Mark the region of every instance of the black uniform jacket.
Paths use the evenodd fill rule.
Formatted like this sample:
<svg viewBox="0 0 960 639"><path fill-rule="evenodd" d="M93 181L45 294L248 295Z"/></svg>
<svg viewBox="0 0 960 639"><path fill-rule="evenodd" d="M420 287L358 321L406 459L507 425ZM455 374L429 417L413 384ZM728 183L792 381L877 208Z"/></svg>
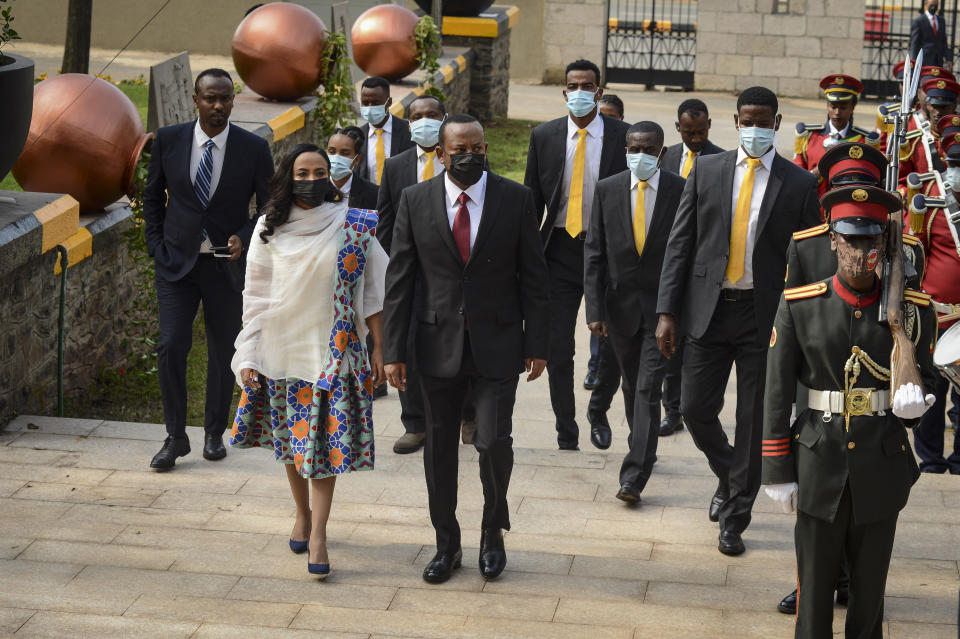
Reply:
<svg viewBox="0 0 960 639"><path fill-rule="evenodd" d="M517 374L524 369L524 357L547 359L548 346L548 303L549 277L539 238L532 192L522 185L488 171L480 223L468 262L464 264L455 244L447 214L444 174L404 189L400 197L387 273L384 309L385 363L408 362L407 339L411 317L416 318L416 361L423 375L452 378L459 372L467 329L474 363L481 376L503 379ZM415 285L422 286L422 294L414 295Z"/></svg>
<svg viewBox="0 0 960 639"><path fill-rule="evenodd" d="M645 240L642 254L638 255L632 226L631 201L631 172L627 170L597 183L591 221L584 250L586 315L587 322L606 321L624 335L635 335L642 324L649 330L654 331L657 323L656 306L660 275L667 238L673 224L685 180L676 174L661 169L652 218Z"/></svg>
<svg viewBox="0 0 960 639"><path fill-rule="evenodd" d="M378 187L373 183L366 180L354 174L352 179L350 191L348 199L348 207L353 208L371 210L377 210Z"/></svg>
<svg viewBox="0 0 960 639"><path fill-rule="evenodd" d="M792 288L820 281L832 276L837 271L837 258L830 245L829 226L825 223L814 227L795 232L788 248L787 269L785 280L785 288ZM916 289L920 287L925 269L925 252L919 238L903 232L903 243L907 286Z"/></svg>
<svg viewBox="0 0 960 639"><path fill-rule="evenodd" d="M889 329L879 323L879 285L875 294L859 298L834 277L817 284L785 291L779 306L768 352L762 448L762 480L764 484L799 482L798 507L803 513L832 522L845 487L849 484L855 523L861 525L893 517L906 504L911 486L920 475L903 422L888 409L883 413L851 416L848 432L843 412L830 414L805 408L790 424L791 407L798 382L813 390L845 391L845 368L855 346L864 352L879 366L889 370L892 339ZM935 320L926 295L911 292L904 323L916 345L916 353L926 389L933 388L936 375L931 358L936 339ZM854 388L889 389L889 382L874 376L869 366L861 362Z"/></svg>
<svg viewBox="0 0 960 639"><path fill-rule="evenodd" d="M663 161L662 166L668 170L677 173L682 170L681 158L684 156L683 143L681 142L667 148ZM698 157L701 156L711 155L723 152L725 150L720 147L707 140L704 144Z"/></svg>

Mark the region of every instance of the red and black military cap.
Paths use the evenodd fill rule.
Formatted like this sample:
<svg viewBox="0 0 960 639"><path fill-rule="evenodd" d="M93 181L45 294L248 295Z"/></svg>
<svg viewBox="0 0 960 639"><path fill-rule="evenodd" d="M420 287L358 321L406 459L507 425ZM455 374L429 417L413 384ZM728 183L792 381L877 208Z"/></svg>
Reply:
<svg viewBox="0 0 960 639"><path fill-rule="evenodd" d="M845 235L881 235L886 229L890 213L900 211L902 207L900 197L880 188L869 186L846 186L828 191L821 199L821 206L829 214L831 231Z"/></svg>
<svg viewBox="0 0 960 639"><path fill-rule="evenodd" d="M947 105L955 103L960 95L960 86L953 79L930 79L922 83L922 88L926 96L927 102L934 105Z"/></svg>
<svg viewBox="0 0 960 639"><path fill-rule="evenodd" d="M844 102L856 100L863 91L864 87L860 81L852 76L841 74L833 74L823 77L820 83L820 88L823 89L826 100L832 102Z"/></svg>
<svg viewBox="0 0 960 639"><path fill-rule="evenodd" d="M884 154L872 146L861 142L839 143L829 149L823 156L818 164L819 175L828 180L828 184L832 188L854 184L881 185L884 179L888 163Z"/></svg>

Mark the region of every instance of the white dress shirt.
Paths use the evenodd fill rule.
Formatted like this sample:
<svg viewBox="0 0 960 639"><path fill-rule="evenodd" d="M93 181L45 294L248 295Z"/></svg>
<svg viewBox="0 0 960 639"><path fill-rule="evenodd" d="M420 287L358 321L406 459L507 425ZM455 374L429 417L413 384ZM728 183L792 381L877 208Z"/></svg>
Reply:
<svg viewBox="0 0 960 639"><path fill-rule="evenodd" d="M654 212L659 183L660 169L658 169L647 181L647 187L644 193L644 207L645 235L648 236ZM641 181L631 172L630 202L631 212L631 222L636 216L637 212L636 210L638 186Z"/></svg>
<svg viewBox="0 0 960 639"><path fill-rule="evenodd" d="M924 13L926 17L932 28L937 29L937 35L939 35L939 30L941 27L941 23L937 21L936 15L930 13L929 11L925 11Z"/></svg>
<svg viewBox="0 0 960 639"><path fill-rule="evenodd" d="M832 122L828 122L828 135L837 139L843 139L847 137L850 133L851 129L851 123L848 121L845 127L842 131L838 131Z"/></svg>
<svg viewBox="0 0 960 639"><path fill-rule="evenodd" d="M376 161L376 153L377 139L376 130L374 126L370 124L368 133L366 161L369 171L370 181L376 184L376 176L377 172ZM393 116L388 112L388 117L382 128L383 132L384 159L391 157L391 145Z"/></svg>
<svg viewBox="0 0 960 639"><path fill-rule="evenodd" d="M423 181L423 174L427 161L426 152L418 145L416 146L417 158L417 182L419 183ZM434 156L433 177L439 175L444 169L444 167L436 156L436 153L434 149Z"/></svg>
<svg viewBox="0 0 960 639"><path fill-rule="evenodd" d="M214 144L212 151L212 166L208 202L212 199L217 187L223 167L226 146L230 124L225 127L223 131L211 138L203 131L198 120L195 124L194 131L194 144L191 149L190 160L190 182L195 185L197 172L204 152L204 146L208 140L212 140ZM213 253L213 245L209 237L204 238L199 249L200 253Z"/></svg>
<svg viewBox="0 0 960 639"><path fill-rule="evenodd" d="M468 197L466 204L470 219L470 247L472 251L479 226L483 208L487 175L485 170L477 182L464 191L452 182L447 173L444 180L449 227L452 231L459 208L458 199L462 193L466 193Z"/></svg>
<svg viewBox="0 0 960 639"><path fill-rule="evenodd" d="M604 129L603 119L598 115L586 126L584 178L582 197L582 228L584 232L588 230L596 183L598 179L600 166ZM560 206L554 227L562 228L566 226L566 216L575 158L576 149L579 139L578 132L579 128L573 121L568 115L567 139Z"/></svg>
<svg viewBox="0 0 960 639"><path fill-rule="evenodd" d="M760 210L768 182L773 161L776 154L775 144L767 153L760 157L761 164L755 168L746 242L746 248L744 264L744 274L735 284L725 278L721 287L736 289L753 289L753 282L752 261L756 239L757 225ZM731 216L731 232L741 185L747 169L747 161L748 157L742 147L738 147L737 158L733 180Z"/></svg>
<svg viewBox="0 0 960 639"><path fill-rule="evenodd" d="M345 183L340 187L338 187L341 193L346 197L348 197L352 186L353 174L351 173L348 177Z"/></svg>
<svg viewBox="0 0 960 639"><path fill-rule="evenodd" d="M679 163L676 168L675 173L681 175L682 170L685 164L689 150L685 143L681 143L682 145L682 151ZM700 156L702 152L695 152L694 156L695 158Z"/></svg>

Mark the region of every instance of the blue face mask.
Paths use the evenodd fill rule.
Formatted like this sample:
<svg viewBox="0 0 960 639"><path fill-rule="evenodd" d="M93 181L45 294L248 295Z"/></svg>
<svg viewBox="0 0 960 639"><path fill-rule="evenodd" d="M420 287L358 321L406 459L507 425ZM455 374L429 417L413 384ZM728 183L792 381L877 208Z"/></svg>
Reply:
<svg viewBox="0 0 960 639"><path fill-rule="evenodd" d="M641 181L645 181L652 177L656 172L659 166L659 157L643 153L627 153L626 158L627 164L631 172Z"/></svg>
<svg viewBox="0 0 960 639"><path fill-rule="evenodd" d="M596 106L595 96L595 92L580 90L567 92L567 108L574 117L583 117L590 113Z"/></svg>
<svg viewBox="0 0 960 639"><path fill-rule="evenodd" d="M750 127L739 127L739 133L741 144L748 155L754 158L759 158L771 149L774 143L776 130L772 128Z"/></svg>
<svg viewBox="0 0 960 639"><path fill-rule="evenodd" d="M351 174L352 170L352 166L354 159L339 155L329 155L330 165L330 174L333 179L339 180L345 178Z"/></svg>
<svg viewBox="0 0 960 639"><path fill-rule="evenodd" d="M426 118L421 118L410 123L411 137L413 142L423 147L434 147L438 144L439 130L443 121Z"/></svg>
<svg viewBox="0 0 960 639"><path fill-rule="evenodd" d="M361 109L361 117L372 126L375 126L383 122L386 117L386 105L362 106Z"/></svg>

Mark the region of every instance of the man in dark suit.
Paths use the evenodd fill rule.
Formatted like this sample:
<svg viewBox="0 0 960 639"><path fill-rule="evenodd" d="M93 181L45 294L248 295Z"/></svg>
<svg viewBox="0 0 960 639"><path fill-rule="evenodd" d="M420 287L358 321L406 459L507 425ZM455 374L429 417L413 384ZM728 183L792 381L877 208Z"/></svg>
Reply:
<svg viewBox="0 0 960 639"><path fill-rule="evenodd" d="M657 295L664 252L684 185L683 178L660 168L664 152L662 127L652 122L641 122L629 127L626 137L626 158L629 170L598 182L585 249L585 294L588 326L595 335L608 337L621 368L625 410L630 433L629 450L621 466L618 498L630 504L639 504L641 492L650 476L657 451L660 391L666 359L659 351L655 337Z"/></svg>
<svg viewBox="0 0 960 639"><path fill-rule="evenodd" d="M666 150L663 162L665 169L687 178L696 157L723 152L723 149L709 141L711 122L707 106L703 101L693 98L683 101L679 106L675 127L681 138L681 143L671 146ZM680 408L681 378L683 346L684 341L682 335L677 338L677 344L674 356L667 360L662 392L662 401L665 414L659 426L659 435L668 436L684 428Z"/></svg>
<svg viewBox="0 0 960 639"><path fill-rule="evenodd" d="M561 450L578 450L579 430L575 417L574 378L575 329L583 292L583 258L584 242L589 225L596 181L624 171L626 166L623 144L629 124L598 114L597 101L602 95L599 69L590 61L578 60L569 64L566 70L564 96L567 102L568 115L537 126L531 135L524 183L533 190L535 209L543 221L540 232L550 275L550 344L548 366L551 403L555 414L558 445ZM601 448L609 446L610 436L609 425L592 423L591 439Z"/></svg>
<svg viewBox="0 0 960 639"><path fill-rule="evenodd" d="M392 104L389 81L381 77L375 76L366 78L361 85L360 96L361 116L366 122L361 128L367 141L364 159L357 168L357 174L369 181L379 185L386 159L397 155L412 146L408 122L391 114L388 110Z"/></svg>
<svg viewBox="0 0 960 639"><path fill-rule="evenodd" d="M436 157L439 127L446 116L445 104L435 97L423 95L410 102L408 113L411 132L415 132L416 141L413 146L386 160L376 208L378 212L377 237L386 252L390 254L397 208L403 191L409 187L433 178L443 172L443 166ZM414 453L424 445L426 421L418 369L412 355L406 363L407 389L399 393L401 405L401 421L406 432L394 443L393 451L398 454ZM416 331L415 323L409 335L408 352L413 353L413 341Z"/></svg>
<svg viewBox="0 0 960 639"><path fill-rule="evenodd" d="M221 437L230 420L229 412L235 380L230 366L234 351L234 342L241 327L244 264L243 253L249 243L255 222L248 213L251 197L256 196L258 210L266 203L273 164L268 144L263 139L229 123L235 89L227 71L210 68L200 73L195 84L194 102L198 110L198 121L160 128L153 143L144 195L145 236L149 254L154 258L159 312L158 373L168 436L160 452L153 459L150 466L160 471L174 467L176 458L191 452L186 432L186 365L191 343L192 327L199 305L203 304L208 350L204 458L214 460L226 456Z"/></svg>
<svg viewBox="0 0 960 639"><path fill-rule="evenodd" d="M742 143L737 150L697 158L687 181L666 250L658 298L657 341L664 355L673 356L681 322L686 334L680 409L696 446L704 453L719 482L709 508L709 519L720 522L719 551L732 556L745 552L741 534L749 524L753 505L760 485L760 442L767 343L784 280L787 246L794 231L812 226L820 219L815 177L777 154L773 142L781 121L776 95L764 87L750 87L740 94L734 119ZM735 443L731 446L718 418L727 381L734 362L737 369L737 397Z"/></svg>
<svg viewBox="0 0 960 639"><path fill-rule="evenodd" d="M427 419L424 461L431 519L436 531L437 552L422 574L430 584L446 581L462 559L460 527L456 519L458 448L462 407L469 388L475 397L477 429L474 444L478 452L484 503L479 559L480 574L487 580L496 578L507 564L501 530L510 528L507 494L513 462L512 415L519 374L526 368L530 382L543 372L548 345L548 275L538 234L533 196L527 188L484 170L486 147L482 126L469 115L450 116L440 129L437 153L447 172L405 190L400 197L386 282L384 313L386 373L391 384L402 390L406 384L410 322L416 316L415 358L421 371ZM422 281L422 295L415 295L415 281Z"/></svg>
<svg viewBox="0 0 960 639"><path fill-rule="evenodd" d="M947 28L943 20L938 14L940 4L938 0L925 0L925 11L916 17L911 24L910 43L910 54L912 59L916 59L920 51L924 52L923 61L924 65L931 66L939 66L951 71L953 55L946 37Z"/></svg>
<svg viewBox="0 0 960 639"><path fill-rule="evenodd" d="M363 160L363 149L367 138L361 129L355 126L348 126L334 130L328 139L326 149L330 162L330 178L333 183L348 199L348 206L352 208L376 210L379 187L353 172Z"/></svg>

